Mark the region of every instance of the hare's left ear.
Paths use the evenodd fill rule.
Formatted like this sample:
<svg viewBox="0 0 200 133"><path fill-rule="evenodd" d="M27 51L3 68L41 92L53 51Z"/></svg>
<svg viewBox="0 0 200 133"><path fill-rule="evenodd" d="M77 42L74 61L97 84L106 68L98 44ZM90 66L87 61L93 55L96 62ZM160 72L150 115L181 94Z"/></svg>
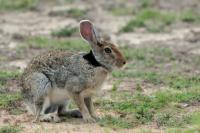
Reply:
<svg viewBox="0 0 200 133"><path fill-rule="evenodd" d="M89 42L89 43L95 45L93 44L97 44L97 41L98 43L100 37L99 36L95 28L94 28L92 23L88 20L83 20L81 21L80 22L80 33L83 38Z"/></svg>

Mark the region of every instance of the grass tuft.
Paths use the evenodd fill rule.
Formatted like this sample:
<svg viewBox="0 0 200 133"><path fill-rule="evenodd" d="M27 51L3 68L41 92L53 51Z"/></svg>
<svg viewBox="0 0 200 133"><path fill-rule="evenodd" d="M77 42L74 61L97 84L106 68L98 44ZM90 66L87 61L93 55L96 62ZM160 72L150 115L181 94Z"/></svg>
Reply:
<svg viewBox="0 0 200 133"><path fill-rule="evenodd" d="M110 10L113 15L118 16L131 15L135 13L135 10L133 8L127 7L120 7L122 8L118 7L115 7Z"/></svg>
<svg viewBox="0 0 200 133"><path fill-rule="evenodd" d="M162 31L164 27L171 24L175 21L175 17L172 13L168 12L162 12L154 9L146 8L137 13L135 17L135 18L131 20L123 27L122 27L121 31L124 32L130 32L134 30L136 28L145 27L151 31L152 29L152 32L154 28L155 33L157 31ZM158 27L155 26L158 25ZM154 26L153 28L151 27Z"/></svg>
<svg viewBox="0 0 200 133"><path fill-rule="evenodd" d="M21 93L17 92L13 93L8 92L10 93L1 93L0 96L0 108L10 108L10 106L13 106L11 105L18 101L22 100L22 96Z"/></svg>
<svg viewBox="0 0 200 133"><path fill-rule="evenodd" d="M0 133L19 133L21 130L21 128L14 126L4 126L0 128Z"/></svg>
<svg viewBox="0 0 200 133"><path fill-rule="evenodd" d="M70 26L66 26L64 27L54 31L52 31L51 35L57 37L69 37L73 35L74 33L78 32L78 29Z"/></svg>
<svg viewBox="0 0 200 133"><path fill-rule="evenodd" d="M86 13L86 11L84 10L73 8L72 8L67 11L67 12L70 17L79 18L84 17Z"/></svg>
<svg viewBox="0 0 200 133"><path fill-rule="evenodd" d="M196 16L194 12L190 11L183 11L185 12L181 13L180 18L183 22L188 22L188 23L196 21L198 17Z"/></svg>
<svg viewBox="0 0 200 133"><path fill-rule="evenodd" d="M196 125L200 125L200 112L194 112L191 116L191 123Z"/></svg>
<svg viewBox="0 0 200 133"><path fill-rule="evenodd" d="M111 116L112 115L107 115L105 116L101 119L100 120L98 123L101 125L99 126L108 126L114 128L130 128L134 126L135 125L134 122L127 120Z"/></svg>
<svg viewBox="0 0 200 133"><path fill-rule="evenodd" d="M140 7L143 8L151 7L153 5L153 1L151 0L140 0Z"/></svg>
<svg viewBox="0 0 200 133"><path fill-rule="evenodd" d="M116 112L111 116L107 116L99 122L104 126L114 127L129 128L134 127L140 124L144 124L155 121L157 122L158 126L181 127L187 124L191 123L191 117L185 113L183 109L177 107L176 105L179 103L197 103L200 99L199 94L200 96L200 91L197 89L193 89L187 90L189 89L181 90L168 89L164 90L155 92L150 95L145 95L138 91L134 94L129 92L125 92L111 91L110 99L106 99L98 101L98 100L94 103L98 106L100 106L100 109L107 114L107 110L111 110L108 112ZM198 119L194 119L194 115L193 120L194 123L198 123Z"/></svg>
<svg viewBox="0 0 200 133"><path fill-rule="evenodd" d="M7 81L10 79L19 77L20 73L19 71L0 71L0 86L2 86L6 85Z"/></svg>
<svg viewBox="0 0 200 133"><path fill-rule="evenodd" d="M28 9L32 8L36 6L38 2L38 0L0 0L0 10L15 10Z"/></svg>
<svg viewBox="0 0 200 133"><path fill-rule="evenodd" d="M191 119L189 115L185 115L182 113L177 111L177 109L173 109L175 110L169 110L163 111L159 113L158 112L155 116L155 120L157 124L160 128L162 126L173 127L182 127L182 126L190 123L190 119Z"/></svg>
<svg viewBox="0 0 200 133"><path fill-rule="evenodd" d="M39 49L64 49L70 51L85 51L89 50L89 44L87 44L84 40L75 38L69 39L53 39L45 37L41 37L37 36L38 37L31 37L26 40L23 46L19 47L18 49L24 48L25 47Z"/></svg>

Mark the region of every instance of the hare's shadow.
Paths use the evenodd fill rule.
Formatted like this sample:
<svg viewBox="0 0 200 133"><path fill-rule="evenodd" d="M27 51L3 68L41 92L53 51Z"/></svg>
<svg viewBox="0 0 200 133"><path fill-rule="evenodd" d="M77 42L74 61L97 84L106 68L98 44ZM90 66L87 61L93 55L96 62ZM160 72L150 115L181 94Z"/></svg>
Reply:
<svg viewBox="0 0 200 133"><path fill-rule="evenodd" d="M61 115L60 114L61 121L62 119L61 123L64 123L62 122L76 125L85 124L89 124L84 122L81 112L79 111L81 110L75 109L72 110L70 110L65 113L67 114ZM97 120L97 124L98 122L100 120Z"/></svg>
<svg viewBox="0 0 200 133"><path fill-rule="evenodd" d="M82 115L80 111L77 109L72 109L74 110L69 110L63 114L60 114L59 117L60 117L62 121L60 122L66 122L72 124L83 124L84 123L82 119Z"/></svg>

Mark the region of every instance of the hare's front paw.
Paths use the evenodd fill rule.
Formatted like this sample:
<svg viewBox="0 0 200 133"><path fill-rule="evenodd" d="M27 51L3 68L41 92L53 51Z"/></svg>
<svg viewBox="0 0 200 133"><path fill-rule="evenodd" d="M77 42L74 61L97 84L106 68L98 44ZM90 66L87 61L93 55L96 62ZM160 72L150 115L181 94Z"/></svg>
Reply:
<svg viewBox="0 0 200 133"><path fill-rule="evenodd" d="M96 121L94 118L90 117L86 117L84 118L83 118L86 123L95 123Z"/></svg>
<svg viewBox="0 0 200 133"><path fill-rule="evenodd" d="M95 115L93 116L92 114L92 118L93 118L97 121L101 119Z"/></svg>
<svg viewBox="0 0 200 133"><path fill-rule="evenodd" d="M93 113L91 114L92 118L94 118L97 122L100 118L96 116L97 115Z"/></svg>

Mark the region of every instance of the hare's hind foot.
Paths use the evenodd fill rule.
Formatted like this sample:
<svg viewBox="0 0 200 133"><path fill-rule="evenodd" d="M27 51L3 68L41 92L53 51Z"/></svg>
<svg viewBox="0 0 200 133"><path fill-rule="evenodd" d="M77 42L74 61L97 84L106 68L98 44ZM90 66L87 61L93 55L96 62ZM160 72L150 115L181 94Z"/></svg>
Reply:
<svg viewBox="0 0 200 133"><path fill-rule="evenodd" d="M67 110L58 112L58 116L63 116L77 118L83 118L81 112L77 109L73 109L75 110Z"/></svg>
<svg viewBox="0 0 200 133"><path fill-rule="evenodd" d="M40 122L53 122L57 123L61 122L61 120L59 116L55 113L48 113L50 114L45 114L40 116L39 119Z"/></svg>
<svg viewBox="0 0 200 133"><path fill-rule="evenodd" d="M64 104L60 105L59 104L58 111L58 116L70 117L77 118L82 118L82 114L81 113L78 109L69 110L69 107L70 101L66 101Z"/></svg>
<svg viewBox="0 0 200 133"><path fill-rule="evenodd" d="M84 122L89 123L95 123L96 121L94 118L90 117L85 117L83 118Z"/></svg>

